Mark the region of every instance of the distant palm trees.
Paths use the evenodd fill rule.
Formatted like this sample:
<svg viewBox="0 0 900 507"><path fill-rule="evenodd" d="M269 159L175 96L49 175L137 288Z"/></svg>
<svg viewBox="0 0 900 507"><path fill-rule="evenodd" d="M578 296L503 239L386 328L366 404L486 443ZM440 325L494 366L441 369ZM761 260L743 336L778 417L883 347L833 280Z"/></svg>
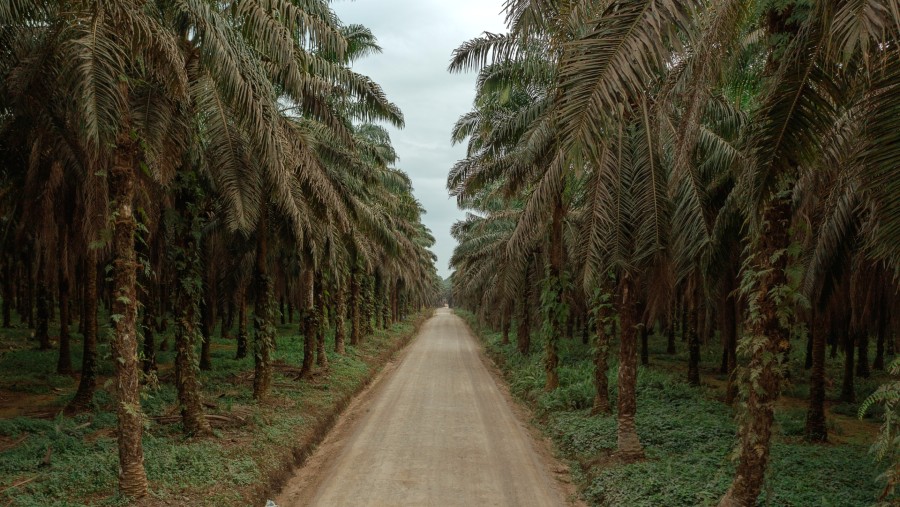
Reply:
<svg viewBox="0 0 900 507"><path fill-rule="evenodd" d="M597 368L605 370L608 322L620 327L618 419L618 452L628 460L643 455L634 426L637 342L657 321L670 337L680 327L691 351L689 381L699 383L699 341L718 329L723 340L723 371L733 372L729 400L742 385L746 407L740 430L741 451L737 474L721 505L753 505L759 493L767 464L774 405L780 389L783 363L801 324L808 323L812 390L808 438L825 439L823 370L826 341L842 340L851 364L853 349L867 350L869 333L889 342L898 286L885 274L898 269L898 172L897 130L900 9L891 1L793 3L775 6L728 0L708 2L508 0L505 4L509 34L488 34L463 44L452 57L451 70L480 69L475 110L459 120L454 141L469 139L468 157L451 170L447 186L473 214L453 230L460 243L453 260L455 299L470 306L506 304L517 295L523 309L535 303L523 285L544 291L540 303L547 342L547 388L555 388L556 345L570 319L597 322ZM878 311L831 304L862 277L887 281L869 293L853 296ZM596 412L608 410L604 371L598 371ZM823 316L836 329L850 325L846 339L817 327ZM524 274L536 255L546 275ZM532 319L527 309L518 317L520 327ZM490 274L492 290L483 289L486 271Z"/></svg>
<svg viewBox="0 0 900 507"><path fill-rule="evenodd" d="M69 408L76 412L90 405L96 381L98 299L111 305L120 466L120 490L124 496L143 497L147 491L141 442L143 419L140 406L141 368L153 369L153 333L170 315L175 322L176 380L186 433L209 434L196 377L196 344L204 343L199 363L207 368L210 335L217 315L240 313L245 349L246 299L255 300L254 397L265 400L271 386L276 293L299 309L308 352L323 341L326 313L342 328L345 286L354 287L350 303L355 340L359 342L361 321L386 324L400 318L409 307L434 300L439 284L430 250L435 240L421 223L422 207L414 200L410 180L392 165L397 161L385 131L371 122L386 121L402 127L403 117L375 82L349 69L352 60L380 50L366 27L342 25L326 1L72 1L13 0L0 7L0 146L6 163L0 177L0 208L3 218L4 306L10 305L15 283L21 315L31 315L32 300L37 300L36 326L45 336L51 295L61 304L60 372L69 371L67 327L74 299L79 302L85 350L79 391ZM236 289L230 300L215 291L219 283ZM109 261L111 284L101 274ZM377 296L371 293L376 275L379 281ZM144 336L144 360L138 353Z"/></svg>

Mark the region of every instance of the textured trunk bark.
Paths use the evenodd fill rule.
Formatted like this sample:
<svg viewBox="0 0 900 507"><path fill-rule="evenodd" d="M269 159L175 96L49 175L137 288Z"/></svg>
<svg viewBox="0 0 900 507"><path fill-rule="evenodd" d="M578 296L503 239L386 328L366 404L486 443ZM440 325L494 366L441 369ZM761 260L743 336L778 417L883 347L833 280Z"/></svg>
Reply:
<svg viewBox="0 0 900 507"><path fill-rule="evenodd" d="M384 294L385 300L382 306L382 318L384 322L385 328L392 326L394 322L393 323L391 304L391 297L393 284L386 280L385 285L385 290Z"/></svg>
<svg viewBox="0 0 900 507"><path fill-rule="evenodd" d="M334 303L335 305L334 313L335 339L335 352L342 355L346 353L345 346L345 334L346 336L345 323L346 306L345 299L345 286L339 279L335 287Z"/></svg>
<svg viewBox="0 0 900 507"><path fill-rule="evenodd" d="M248 352L247 312L246 293L242 291L238 303L238 330L236 350L236 359L242 359L246 357Z"/></svg>
<svg viewBox="0 0 900 507"><path fill-rule="evenodd" d="M687 318L687 332L689 353L689 357L687 379L688 383L693 386L699 386L701 382L699 366L700 362L700 339L698 329L699 312L696 307L695 294L690 302L685 302L689 308Z"/></svg>
<svg viewBox="0 0 900 507"><path fill-rule="evenodd" d="M97 314L98 304L97 267L96 254L92 251L88 251L84 272L84 304L85 308L83 317L84 321L83 348L81 374L77 391L67 408L70 413L84 411L91 407L96 386L97 369L97 343L98 325Z"/></svg>
<svg viewBox="0 0 900 507"><path fill-rule="evenodd" d="M400 321L400 283L395 281L392 288L391 299L391 303L392 319L395 323Z"/></svg>
<svg viewBox="0 0 900 507"><path fill-rule="evenodd" d="M530 355L531 335L531 320L530 307L532 296L532 285L530 281L533 278L527 276L522 288L523 292L519 305L519 314L517 324L517 348L520 354L525 355ZM529 259L529 265L527 269L527 274L531 275L531 262Z"/></svg>
<svg viewBox="0 0 900 507"><path fill-rule="evenodd" d="M648 326L645 324L641 326L640 332L641 344L640 354L641 358L641 364L644 366L649 366L649 330Z"/></svg>
<svg viewBox="0 0 900 507"><path fill-rule="evenodd" d="M873 364L873 369L880 371L885 371L885 342L889 339L890 307L888 295L888 291L881 291L878 303L877 328L876 355Z"/></svg>
<svg viewBox="0 0 900 507"><path fill-rule="evenodd" d="M318 327L315 304L314 290L314 272L309 262L301 275L300 295L301 297L301 327L300 332L304 338L304 347L300 377L305 378L311 374L314 366L316 342Z"/></svg>
<svg viewBox="0 0 900 507"><path fill-rule="evenodd" d="M45 278L45 265L44 254L42 252L37 273L36 308L35 337L39 344L40 350L50 350L52 346L49 335L49 321L50 317L49 310L49 292Z"/></svg>
<svg viewBox="0 0 900 507"><path fill-rule="evenodd" d="M360 343L362 331L361 326L361 279L361 270L355 265L350 273L350 312L351 324L350 341L351 345L356 346Z"/></svg>
<svg viewBox="0 0 900 507"><path fill-rule="evenodd" d="M842 387L840 401L847 403L854 403L856 400L854 382L854 353L856 349L855 344L857 340L857 330L851 328L849 332L845 334L844 349L844 353L845 351Z"/></svg>
<svg viewBox="0 0 900 507"><path fill-rule="evenodd" d="M113 262L114 296L112 300L114 331L111 348L115 370L117 425L117 436L119 456L119 490L124 497L141 498L147 496L148 486L144 465L142 442L143 419L140 402L140 375L137 350L137 313L135 231L137 226L133 208L137 147L130 137L130 132L125 132L119 140L114 163L110 173L110 191L114 207Z"/></svg>
<svg viewBox="0 0 900 507"><path fill-rule="evenodd" d="M570 340L574 340L575 336L575 328L576 320L573 316L569 315L569 317L566 322L566 328L565 337Z"/></svg>
<svg viewBox="0 0 900 507"><path fill-rule="evenodd" d="M68 242L67 226L61 224L58 249L59 254L58 269L59 323L60 327L59 336L59 354L57 368L57 374L69 375L73 372L71 356L71 347L69 327L70 321L70 292Z"/></svg>
<svg viewBox="0 0 900 507"><path fill-rule="evenodd" d="M507 346L510 342L510 328L511 326L510 305L506 300L502 304L502 316L501 318L502 344Z"/></svg>
<svg viewBox="0 0 900 507"><path fill-rule="evenodd" d="M200 334L197 328L196 302L189 301L191 295L181 294L177 297L180 301L181 314L176 322L175 341L176 356L175 361L175 379L181 411L184 432L189 435L203 436L211 434L211 428L203 413L199 382L197 378L197 360L195 350L195 344Z"/></svg>
<svg viewBox="0 0 900 507"><path fill-rule="evenodd" d="M736 371L737 367L738 313L738 301L728 297L724 302L722 310L722 330L724 334L724 339L728 357L727 367L728 383L725 400L725 404L732 405L739 393Z"/></svg>
<svg viewBox="0 0 900 507"><path fill-rule="evenodd" d="M778 289L789 284L786 274L787 260L785 253L790 245L789 228L791 217L790 201L783 197L778 197L766 205L762 219L763 228L755 246L755 255L752 261L752 271L759 274L752 296L757 315L748 317L746 339L754 341L748 368L751 373L746 403L747 415L739 429L740 455L735 477L729 489L720 501L719 507L741 507L755 505L762 486L768 461L773 417L773 408L779 392L781 377L781 362L790 348L790 331L782 326L779 314L781 304Z"/></svg>
<svg viewBox="0 0 900 507"><path fill-rule="evenodd" d="M317 347L316 354L316 365L322 368L328 368L328 361L326 349L326 314L324 290L324 278L321 274L315 282L314 292L315 300L315 312L318 325L317 326L316 343Z"/></svg>
<svg viewBox="0 0 900 507"><path fill-rule="evenodd" d="M231 339L231 332L233 328L235 312L234 310L235 304L233 299L232 299L224 303L221 321L220 337L224 340Z"/></svg>
<svg viewBox="0 0 900 507"><path fill-rule="evenodd" d="M636 407L637 358L636 328L637 322L635 307L635 286L630 274L624 273L620 281L619 294L619 313L621 321L621 334L619 355L617 415L617 452L626 461L631 461L643 458L643 450L637 433L635 421Z"/></svg>
<svg viewBox="0 0 900 507"><path fill-rule="evenodd" d="M3 327L8 329L11 328L11 311L13 300L13 289L12 270L10 266L13 262L11 257L6 259L3 266L3 279L2 283L3 297L2 309Z"/></svg>
<svg viewBox="0 0 900 507"><path fill-rule="evenodd" d="M814 338L811 332L807 337L806 350L804 363L804 367L807 371L812 368L813 360L812 355L814 346L813 343Z"/></svg>
<svg viewBox="0 0 900 507"><path fill-rule="evenodd" d="M863 329L857 334L858 340L857 339L858 349L858 357L856 371L856 375L861 378L870 378L869 356L868 352L869 346L869 334L867 330Z"/></svg>
<svg viewBox="0 0 900 507"><path fill-rule="evenodd" d="M19 313L29 328L35 328L35 318L36 294L35 285L33 282L34 268L34 264L28 257L28 260L23 260L22 274L21 278L20 289L21 293L18 299L20 309Z"/></svg>
<svg viewBox="0 0 900 507"><path fill-rule="evenodd" d="M394 284L393 288L392 301L392 309L393 319L396 323L402 320L401 313L401 308L400 285L399 281Z"/></svg>
<svg viewBox="0 0 900 507"><path fill-rule="evenodd" d="M810 372L809 403L805 427L805 438L811 442L827 442L827 434L826 417L824 404L826 395L825 378L825 368L826 344L824 327L818 318L817 313L814 308L811 320L810 342L812 346L810 351L811 367Z"/></svg>
<svg viewBox="0 0 900 507"><path fill-rule="evenodd" d="M546 344L545 368L546 376L545 391L553 391L559 387L559 378L558 373L559 357L558 353L559 341L566 327L566 313L564 309L562 276L564 258L563 227L564 209L561 196L558 196L554 207L550 239L550 263L548 275L548 288L553 294L552 300L544 303L552 305L545 312L544 318L549 320L549 327L545 325L545 329L549 329L549 336L545 336Z"/></svg>
<svg viewBox="0 0 900 507"><path fill-rule="evenodd" d="M76 287L76 291L78 294L78 305L79 319L77 333L83 337L85 334L85 316L86 312L85 293L85 284L83 283L84 277L84 266L85 260L83 257L79 262L78 266L76 270L75 279L79 281Z"/></svg>
<svg viewBox="0 0 900 507"><path fill-rule="evenodd" d="M362 316L362 339L373 334L374 330L373 320L375 313L375 277L367 274L364 278L363 291L363 300L364 302Z"/></svg>
<svg viewBox="0 0 900 507"><path fill-rule="evenodd" d="M208 371L212 369L211 352L211 344L215 320L214 305L213 300L214 296L209 293L210 289L208 284L204 284L207 288L203 297L204 301L201 304L201 351L199 362L199 370Z"/></svg>
<svg viewBox="0 0 900 507"><path fill-rule="evenodd" d="M175 336L175 384L182 417L183 430L187 435L205 436L211 434L211 428L203 413L200 385L197 375L198 369L197 344L204 341L201 318L204 294L207 284L203 283L202 247L198 236L201 225L195 207L198 194L195 187L196 182L186 175L184 180L179 176L176 188L176 209L180 216L175 220L174 235L167 251L169 263L174 267Z"/></svg>
<svg viewBox="0 0 900 507"><path fill-rule="evenodd" d="M147 374L157 370L157 366L155 350L155 323L149 305L144 310L144 314L142 322L143 345L142 371Z"/></svg>
<svg viewBox="0 0 900 507"><path fill-rule="evenodd" d="M666 353L669 355L674 355L677 353L676 346L676 332L678 309L677 302L677 298L673 297L670 304L667 329L666 331L667 343L667 348Z"/></svg>
<svg viewBox="0 0 900 507"><path fill-rule="evenodd" d="M382 330L385 326L382 319L383 307L386 304L384 300L386 297L384 289L384 283L383 278L377 270L374 278L373 295L373 307L374 327Z"/></svg>
<svg viewBox="0 0 900 507"><path fill-rule="evenodd" d="M611 414L611 409L609 396L608 377L608 364L610 337L606 329L606 325L611 313L611 307L607 304L601 304L599 308L596 312L596 340L594 350L594 378L595 394L592 411L593 415L602 414Z"/></svg>
<svg viewBox="0 0 900 507"><path fill-rule="evenodd" d="M264 400L268 397L271 384L273 367L271 360L271 356L275 335L274 311L273 304L273 282L268 273L268 237L267 210L263 209L257 229L257 240L255 276L256 282L255 330L256 334L254 342L254 400Z"/></svg>

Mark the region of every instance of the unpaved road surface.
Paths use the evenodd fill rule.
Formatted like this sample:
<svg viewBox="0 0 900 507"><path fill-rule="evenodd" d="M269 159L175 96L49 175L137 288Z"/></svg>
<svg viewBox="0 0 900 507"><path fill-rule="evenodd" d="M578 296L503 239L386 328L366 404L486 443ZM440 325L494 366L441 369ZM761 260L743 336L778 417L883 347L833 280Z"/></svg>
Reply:
<svg viewBox="0 0 900 507"><path fill-rule="evenodd" d="M479 347L462 320L445 309L441 309L424 326L399 363L348 409L347 415L303 468L288 483L276 501L280 507L319 506L335 507L348 506L567 506L565 488L552 475L561 471L515 414L508 400L481 359Z"/></svg>

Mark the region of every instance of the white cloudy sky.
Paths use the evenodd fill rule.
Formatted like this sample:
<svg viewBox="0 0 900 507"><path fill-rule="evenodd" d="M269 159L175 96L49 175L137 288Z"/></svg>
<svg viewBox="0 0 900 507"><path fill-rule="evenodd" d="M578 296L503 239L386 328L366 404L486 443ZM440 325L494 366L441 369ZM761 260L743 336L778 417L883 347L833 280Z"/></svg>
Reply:
<svg viewBox="0 0 900 507"><path fill-rule="evenodd" d="M462 215L446 191L446 174L454 163L464 155L464 147L450 145L450 131L457 118L471 109L474 92L474 75L450 75L446 70L452 51L461 43L485 31L500 32L504 30L501 0L339 0L331 4L344 24L363 24L373 30L384 52L356 63L353 70L371 77L382 86L390 99L401 107L406 119L406 128L401 131L391 129L393 143L401 159L398 165L411 176L417 197L428 211L423 221L432 231L437 240L434 250L438 257L439 275L446 277L449 273L448 262L456 242L449 234L450 225Z"/></svg>

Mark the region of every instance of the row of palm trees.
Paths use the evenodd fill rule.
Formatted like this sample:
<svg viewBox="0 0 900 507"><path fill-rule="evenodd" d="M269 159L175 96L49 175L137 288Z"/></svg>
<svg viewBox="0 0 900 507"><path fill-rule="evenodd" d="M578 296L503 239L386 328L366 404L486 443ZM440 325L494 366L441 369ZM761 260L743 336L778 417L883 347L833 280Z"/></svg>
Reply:
<svg viewBox="0 0 900 507"><path fill-rule="evenodd" d="M469 213L452 231L459 244L452 259L455 302L474 308L502 308L498 323L507 338L515 320L519 351L528 353L535 305L545 342L546 389L557 388L558 342L575 325L595 325L596 412L610 412L606 370L612 333L620 329L618 364L618 451L626 461L644 455L634 422L638 341L645 362L648 333L658 322L674 353L676 328L680 328L690 349L689 381L699 385L700 341L718 331L723 343L723 371L731 374L728 402L741 396L740 455L734 481L719 505L755 506L767 466L774 411L791 347L805 335L811 387L807 437L825 442L825 367L828 342L845 350L844 397L852 400L854 373L869 375L869 335L878 338L876 368L883 368L900 304L896 279L900 261L900 7L895 0L788 2L632 0L505 0L508 33L484 35L461 45L453 55L450 71L479 70L475 107L454 126L453 141L468 143L467 156L451 169L447 187Z"/></svg>
<svg viewBox="0 0 900 507"><path fill-rule="evenodd" d="M48 332L53 306L59 305L59 373L72 373L70 325L77 317L84 347L79 389L69 408L73 413L90 407L97 381L98 305L105 303L111 320L121 494L138 499L147 493L141 438L144 422L139 398L143 374L155 368L155 334L172 318L176 354L175 380L186 433L209 435L195 369L212 367L208 347L218 319L226 331L238 320L238 355L254 354L254 398L265 401L271 389L276 313L298 315L305 340L302 376L326 362L324 328L334 326L337 353L344 353L346 337L355 346L375 325L384 326L438 296L439 285L430 248L435 240L421 222L422 209L405 174L393 166L398 161L382 122L402 127L403 115L372 80L351 70L352 61L380 50L371 32L363 26L341 24L326 0L254 0L227 2L204 0L9 0L0 5L0 245L4 326L9 326L12 310L35 327L35 337L44 349L52 346ZM248 302L253 302L253 339L248 338Z"/></svg>

